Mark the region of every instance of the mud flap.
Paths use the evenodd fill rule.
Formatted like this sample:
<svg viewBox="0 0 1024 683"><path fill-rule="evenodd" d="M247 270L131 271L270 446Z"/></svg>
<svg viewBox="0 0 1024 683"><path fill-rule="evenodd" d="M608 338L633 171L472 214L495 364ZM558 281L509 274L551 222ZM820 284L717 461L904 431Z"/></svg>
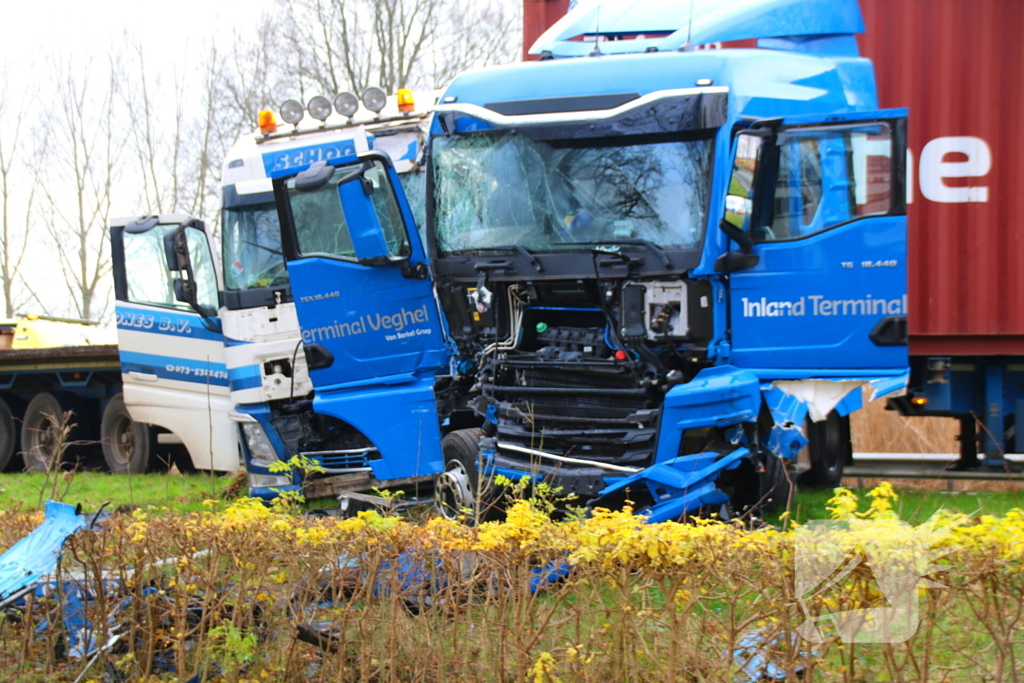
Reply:
<svg viewBox="0 0 1024 683"><path fill-rule="evenodd" d="M628 477L620 479L600 492L595 500L590 503L591 507L605 507L613 509L630 495L649 501L636 513L647 517L649 523L677 520L685 514L693 513L703 506L719 506L730 501L729 496L717 488L716 481L722 472L736 468L751 452L746 448L741 447L723 456L715 451L679 457L654 465Z"/></svg>

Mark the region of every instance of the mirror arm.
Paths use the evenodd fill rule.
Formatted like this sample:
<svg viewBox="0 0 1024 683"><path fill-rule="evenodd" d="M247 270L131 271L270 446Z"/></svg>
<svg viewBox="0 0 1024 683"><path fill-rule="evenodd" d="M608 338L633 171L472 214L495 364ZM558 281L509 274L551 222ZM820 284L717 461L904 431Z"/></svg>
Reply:
<svg viewBox="0 0 1024 683"><path fill-rule="evenodd" d="M740 245L740 253L748 254L752 252L754 246L754 242L750 235L745 231L729 222L723 218L720 222L719 228L733 241Z"/></svg>

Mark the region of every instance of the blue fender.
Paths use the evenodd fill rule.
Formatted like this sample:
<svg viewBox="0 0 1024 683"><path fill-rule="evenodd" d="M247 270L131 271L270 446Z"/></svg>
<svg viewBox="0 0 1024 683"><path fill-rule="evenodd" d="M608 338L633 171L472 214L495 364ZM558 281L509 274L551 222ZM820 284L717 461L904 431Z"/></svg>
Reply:
<svg viewBox="0 0 1024 683"><path fill-rule="evenodd" d="M703 369L688 383L675 386L666 394L655 461L659 463L666 462L678 457L684 430L709 427L727 427L756 420L761 404L760 381L754 373L728 365Z"/></svg>
<svg viewBox="0 0 1024 683"><path fill-rule="evenodd" d="M16 543L0 556L0 605L35 584L55 570L66 539L87 526L88 519L77 514L74 506L48 500L45 507L45 520L30 534Z"/></svg>

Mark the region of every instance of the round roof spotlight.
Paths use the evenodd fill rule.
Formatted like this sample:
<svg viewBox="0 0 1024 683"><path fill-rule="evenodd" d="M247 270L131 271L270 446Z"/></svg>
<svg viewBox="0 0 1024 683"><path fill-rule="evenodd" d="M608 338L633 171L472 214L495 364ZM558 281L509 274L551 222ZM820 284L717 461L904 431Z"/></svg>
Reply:
<svg viewBox="0 0 1024 683"><path fill-rule="evenodd" d="M362 102L367 109L378 114L382 111L386 104L387 98L385 92L381 89L377 87L370 87L365 90L362 96Z"/></svg>
<svg viewBox="0 0 1024 683"><path fill-rule="evenodd" d="M311 117L322 122L326 120L330 115L332 111L332 103L325 97L317 95L311 98L307 104L307 110Z"/></svg>
<svg viewBox="0 0 1024 683"><path fill-rule="evenodd" d="M301 103L294 99L290 99L281 104L280 109L281 118L286 122L293 125L297 125L304 117L305 111Z"/></svg>
<svg viewBox="0 0 1024 683"><path fill-rule="evenodd" d="M344 92L336 96L334 103L335 109L340 115L351 118L355 115L359 107L359 99L352 93L348 92Z"/></svg>

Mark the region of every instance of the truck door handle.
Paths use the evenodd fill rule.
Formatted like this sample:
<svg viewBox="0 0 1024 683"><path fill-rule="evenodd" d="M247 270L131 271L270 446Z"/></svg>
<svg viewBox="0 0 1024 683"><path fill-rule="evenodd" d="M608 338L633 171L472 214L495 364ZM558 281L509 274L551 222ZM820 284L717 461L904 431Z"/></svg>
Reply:
<svg viewBox="0 0 1024 683"><path fill-rule="evenodd" d="M158 381L159 378L158 375L151 373L146 373L134 371L130 371L128 374L131 379L139 381L152 382Z"/></svg>

